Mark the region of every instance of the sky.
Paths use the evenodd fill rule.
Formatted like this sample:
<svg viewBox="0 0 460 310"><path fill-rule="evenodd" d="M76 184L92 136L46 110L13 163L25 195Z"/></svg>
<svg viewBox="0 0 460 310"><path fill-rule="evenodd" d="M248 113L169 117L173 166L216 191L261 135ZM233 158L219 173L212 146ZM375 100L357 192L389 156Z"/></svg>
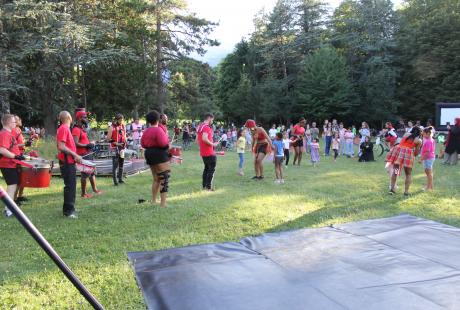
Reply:
<svg viewBox="0 0 460 310"><path fill-rule="evenodd" d="M200 17L205 18L211 21L220 23L211 34L211 38L216 39L220 42L220 46L208 48L206 54L202 57L198 55L190 55L194 58L208 63L212 66L216 65L228 54L232 52L235 46L243 37L247 37L254 30L253 21L255 15L263 9L268 12L272 10L277 0L187 0L188 6L190 11L195 13ZM337 7L341 0L329 0L329 5L333 8ZM402 0L394 0L394 2L399 2Z"/></svg>

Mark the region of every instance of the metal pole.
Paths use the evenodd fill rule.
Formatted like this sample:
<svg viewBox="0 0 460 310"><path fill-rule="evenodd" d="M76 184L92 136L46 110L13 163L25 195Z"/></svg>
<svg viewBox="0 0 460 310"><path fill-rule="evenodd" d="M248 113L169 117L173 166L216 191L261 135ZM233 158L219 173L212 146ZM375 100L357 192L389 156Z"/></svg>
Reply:
<svg viewBox="0 0 460 310"><path fill-rule="evenodd" d="M65 275L93 307L95 309L100 310L104 310L103 306L99 302L80 281L52 247L33 224L16 204L8 195L0 185L0 198L8 208L15 216L18 220L40 246L54 262Z"/></svg>

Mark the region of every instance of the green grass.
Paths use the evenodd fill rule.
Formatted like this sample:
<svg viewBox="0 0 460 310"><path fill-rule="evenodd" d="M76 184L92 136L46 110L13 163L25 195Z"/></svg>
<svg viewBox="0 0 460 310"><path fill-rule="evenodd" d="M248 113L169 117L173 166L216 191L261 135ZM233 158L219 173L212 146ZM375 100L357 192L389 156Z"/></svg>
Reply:
<svg viewBox="0 0 460 310"><path fill-rule="evenodd" d="M443 167L438 160L435 165L435 191L431 193L418 192L425 182L422 166L417 164L412 189L414 196L405 199L400 193L394 196L387 195L388 181L382 158L374 163L359 163L354 159L339 158L337 163L323 156L319 167L313 169L305 158L300 168L291 166L285 170L286 185L273 185L274 165L266 162L265 181L250 181L253 175L251 155L246 153L246 177L236 175L237 155L231 152L219 158L215 181L217 192L201 192L202 163L196 151L186 152L183 165L173 167L168 208L164 209L147 204L137 204L138 198L149 198L151 175L147 173L128 178L126 185L114 188L109 178L98 178L99 185L105 192L102 196L87 200L77 199L78 220L69 220L62 217L62 179L54 178L49 189L26 189L26 194L32 200L22 208L62 257L107 309L145 309L144 304L126 255L127 251L148 251L200 243L236 241L245 236L306 227L319 227L331 224L396 215L405 212L460 227L460 200L459 187L460 167ZM15 219L0 218L0 309L89 309L90 307L41 250Z"/></svg>

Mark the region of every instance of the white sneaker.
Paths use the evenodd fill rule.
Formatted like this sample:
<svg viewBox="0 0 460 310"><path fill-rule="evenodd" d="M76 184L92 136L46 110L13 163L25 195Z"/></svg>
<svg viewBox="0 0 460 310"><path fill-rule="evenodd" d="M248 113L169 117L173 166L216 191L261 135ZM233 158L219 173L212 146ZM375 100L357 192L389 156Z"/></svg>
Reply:
<svg viewBox="0 0 460 310"><path fill-rule="evenodd" d="M9 217L13 216L13 213L7 208L5 208L3 212L3 213L5 217Z"/></svg>
<svg viewBox="0 0 460 310"><path fill-rule="evenodd" d="M70 219L76 219L79 217L74 213L71 214L67 216L66 217Z"/></svg>
<svg viewBox="0 0 460 310"><path fill-rule="evenodd" d="M276 184L280 184L280 180L277 179L273 182Z"/></svg>
<svg viewBox="0 0 460 310"><path fill-rule="evenodd" d="M286 183L285 182L284 179L281 179L280 182L282 184Z"/></svg>

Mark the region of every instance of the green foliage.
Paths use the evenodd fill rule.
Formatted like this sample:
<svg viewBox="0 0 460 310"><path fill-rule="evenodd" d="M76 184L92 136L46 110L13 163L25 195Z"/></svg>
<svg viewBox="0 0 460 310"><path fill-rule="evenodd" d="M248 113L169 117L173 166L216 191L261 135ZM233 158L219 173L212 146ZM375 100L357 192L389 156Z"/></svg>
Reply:
<svg viewBox="0 0 460 310"><path fill-rule="evenodd" d="M430 0L424 1L412 0L407 2L400 12L400 28L396 36L398 44L398 61L402 71L399 81L398 98L402 104L400 111L403 116L411 118L428 118L433 116L433 102L460 102L460 96L460 46L460 2L453 0L438 1Z"/></svg>
<svg viewBox="0 0 460 310"><path fill-rule="evenodd" d="M349 73L344 57L339 55L335 49L331 47L323 47L307 57L304 61L304 65L298 81L296 85L297 105L299 112L307 110L309 118L318 119L323 119L333 117L342 119L351 117L355 107L352 103L352 86L349 80Z"/></svg>

